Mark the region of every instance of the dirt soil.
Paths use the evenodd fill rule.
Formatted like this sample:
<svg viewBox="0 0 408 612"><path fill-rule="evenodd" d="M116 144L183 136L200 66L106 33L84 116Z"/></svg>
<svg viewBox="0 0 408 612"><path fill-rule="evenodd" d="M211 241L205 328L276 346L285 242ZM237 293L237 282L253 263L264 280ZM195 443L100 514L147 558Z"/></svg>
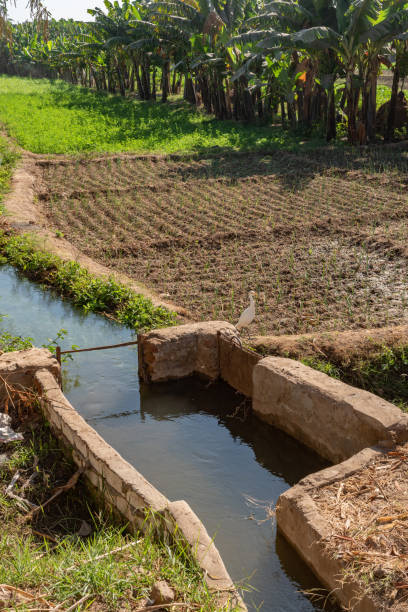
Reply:
<svg viewBox="0 0 408 612"><path fill-rule="evenodd" d="M246 303L248 290L253 289L258 293L256 322L251 326L251 334L286 334L383 326L408 322L407 300L408 212L408 145L396 147L350 150L331 149L299 155L282 152L272 154L222 155L207 158L145 157L127 155L70 159L35 159L39 178L36 187L38 201L50 224L86 255L145 284L166 298L188 309L197 319L222 318L235 322Z"/></svg>
<svg viewBox="0 0 408 612"><path fill-rule="evenodd" d="M376 458L367 466L343 480L315 490L311 495L323 517L328 523L332 532L325 542L328 551L345 562L346 566L345 578L349 575L354 577L361 585L363 592L369 593L377 602L379 611L391 610L396 611L408 610L408 446L406 445Z"/></svg>
<svg viewBox="0 0 408 612"><path fill-rule="evenodd" d="M325 332L312 334L272 336L260 336L252 339L251 344L256 350L264 354L288 356L295 359L308 358L323 358L336 364L352 365L361 360L371 360L377 358L385 347L403 347L408 346L408 325L400 325L373 329Z"/></svg>

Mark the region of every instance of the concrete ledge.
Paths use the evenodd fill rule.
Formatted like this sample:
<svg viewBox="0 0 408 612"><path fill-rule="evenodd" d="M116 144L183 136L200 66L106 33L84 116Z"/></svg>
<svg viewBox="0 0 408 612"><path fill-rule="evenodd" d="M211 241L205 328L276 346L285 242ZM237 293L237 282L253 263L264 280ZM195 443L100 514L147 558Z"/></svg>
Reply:
<svg viewBox="0 0 408 612"><path fill-rule="evenodd" d="M345 608L354 612L378 612L378 607L370 597L362 594L359 585L350 577L345 577L345 566L342 561L329 555L324 545L324 540L330 536L330 529L309 493L312 490L346 478L369 463L376 457L382 454L381 450L373 448L366 448L346 461L334 467L330 467L306 478L280 496L276 509L277 526L292 545L311 568L321 581L337 598Z"/></svg>
<svg viewBox="0 0 408 612"><path fill-rule="evenodd" d="M275 357L267 357L258 362L254 367L253 380L253 411L263 420L285 431L326 458L335 463L342 461L366 447L381 443L390 446L408 440L408 416L403 414L400 409L377 396L368 392L352 387L291 359Z"/></svg>
<svg viewBox="0 0 408 612"><path fill-rule="evenodd" d="M175 539L180 538L187 544L191 553L203 570L210 590L220 592L220 605L227 608L245 609L242 599L238 594L221 558L218 552L214 555L214 544L202 523L186 502L182 500L170 503L166 510L167 527Z"/></svg>
<svg viewBox="0 0 408 612"><path fill-rule="evenodd" d="M167 328L139 335L139 371L141 378L147 382L155 382L172 379L177 379L197 374L213 379L218 378L220 372L218 342L218 332L228 333L232 336L236 334L234 326L226 322L220 321L212 321Z"/></svg>
<svg viewBox="0 0 408 612"><path fill-rule="evenodd" d="M112 499L122 507L130 505L139 517L139 511L148 508L158 511L162 511L166 508L168 500L143 477L138 471L121 457L77 412L64 396L51 373L47 371L40 371L35 374L36 387L42 398L42 409L55 435L64 437L75 452L75 460L77 464L87 468L85 473L88 477L93 471L93 483L97 482L99 491L103 491L107 484L110 488ZM126 519L134 522L127 514Z"/></svg>
<svg viewBox="0 0 408 612"><path fill-rule="evenodd" d="M32 388L34 377L36 371L43 369L50 371L58 382L60 382L60 368L57 361L47 349L32 348L27 350L0 354L0 377L4 380L0 380L0 400L2 400L6 391L4 381L8 384L28 388Z"/></svg>
<svg viewBox="0 0 408 612"><path fill-rule="evenodd" d="M0 356L0 376L14 384L23 384L28 388L33 388L39 393L41 408L54 434L71 453L76 464L85 468L84 474L88 482L104 503L127 521L131 530L146 529L155 526L160 532L164 531L168 536L183 540L188 546L191 556L202 570L209 590L217 594L217 610L246 610L244 603L237 592L218 551L202 523L185 501L171 502L163 495L101 437L78 413L62 393L59 383L60 370L57 360L45 349L31 349L27 351L10 353ZM0 378L0 393L4 386Z"/></svg>

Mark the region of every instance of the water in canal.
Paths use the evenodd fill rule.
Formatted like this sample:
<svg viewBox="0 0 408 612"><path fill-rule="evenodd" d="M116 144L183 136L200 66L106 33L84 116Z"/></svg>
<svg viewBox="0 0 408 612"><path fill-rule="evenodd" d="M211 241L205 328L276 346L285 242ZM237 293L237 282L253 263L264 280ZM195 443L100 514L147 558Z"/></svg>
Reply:
<svg viewBox="0 0 408 612"><path fill-rule="evenodd" d="M323 467L323 461L285 434L240 411L234 419L232 415L241 400L232 389L222 383L209 385L196 379L148 386L139 384L137 373L137 352L135 347L117 349L79 354L65 365L65 393L71 402L89 423L154 485L172 500L185 499L199 516L212 536L233 579L249 583L254 589L243 596L249 608L277 612L303 612L321 609L320 605L309 600L301 591L320 587L311 572L281 536L277 535L265 508L273 506L280 494L304 476ZM82 348L124 342L133 339L131 331L98 315L85 315L55 295L20 277L9 267L0 267L0 314L8 314L0 326L17 335L32 336L37 346L53 338L61 327L68 330L62 349L75 344Z"/></svg>

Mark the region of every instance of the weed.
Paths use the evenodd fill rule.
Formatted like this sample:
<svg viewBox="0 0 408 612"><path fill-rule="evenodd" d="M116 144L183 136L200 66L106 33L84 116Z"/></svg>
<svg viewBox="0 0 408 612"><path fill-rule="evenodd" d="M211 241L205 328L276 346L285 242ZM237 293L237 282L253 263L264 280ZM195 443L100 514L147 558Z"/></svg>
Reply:
<svg viewBox="0 0 408 612"><path fill-rule="evenodd" d="M0 354L3 352L8 352L26 350L34 346L34 339L30 337L15 336L0 328ZM61 342L67 333L67 330L62 328L57 333L54 339L49 338L47 343L42 344L42 348L48 349L52 354L56 354L56 348ZM61 361L65 362L73 358L71 354L61 356ZM79 348L76 344L70 347L74 350ZM0 324L2 320L6 315L0 315Z"/></svg>

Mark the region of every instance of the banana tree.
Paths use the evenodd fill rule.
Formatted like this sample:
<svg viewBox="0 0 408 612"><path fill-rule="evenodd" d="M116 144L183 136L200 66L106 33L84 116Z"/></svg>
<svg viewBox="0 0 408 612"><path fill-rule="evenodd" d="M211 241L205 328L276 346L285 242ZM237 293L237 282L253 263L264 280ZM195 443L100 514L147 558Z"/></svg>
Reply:
<svg viewBox="0 0 408 612"><path fill-rule="evenodd" d="M41 0L29 0L26 4L30 11L31 17L37 23L38 30L42 32L45 38L47 37L48 19L49 21L50 13ZM15 0L0 0L0 37L6 40L8 45L12 46L12 29L8 17L8 8L11 3L15 4Z"/></svg>
<svg viewBox="0 0 408 612"><path fill-rule="evenodd" d="M398 89L400 79L405 79L408 75L408 34L404 36L401 36L399 40L394 41L395 56L394 60L392 90L385 137L385 141L389 141L394 137L396 107L397 103Z"/></svg>
<svg viewBox="0 0 408 612"><path fill-rule="evenodd" d="M377 73L374 58L378 57L378 53L386 43L393 40L406 31L408 22L408 11L401 2L394 2L387 10L383 10L381 0L340 0L331 6L335 11L335 27L326 25L306 27L292 34L280 32L271 32L259 45L266 49L282 45L291 48L303 49L307 51L316 50L332 50L339 60L339 65L345 75L347 104L348 132L349 141L353 143L357 142L357 134L356 123L360 84L359 77L363 78L366 83L368 78L374 89L374 77ZM371 134L374 99L374 90L369 102L365 121ZM356 74L363 53L367 53L369 43L369 59L365 75ZM333 11L329 17L333 19Z"/></svg>

